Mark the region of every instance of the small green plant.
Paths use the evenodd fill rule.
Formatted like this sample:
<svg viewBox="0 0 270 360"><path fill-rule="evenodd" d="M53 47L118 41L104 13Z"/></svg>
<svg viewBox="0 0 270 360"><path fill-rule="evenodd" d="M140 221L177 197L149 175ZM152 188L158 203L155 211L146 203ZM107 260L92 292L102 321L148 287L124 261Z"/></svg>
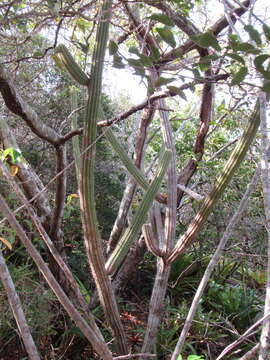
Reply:
<svg viewBox="0 0 270 360"><path fill-rule="evenodd" d="M239 331L240 331L251 325L252 322L257 314L260 310L259 304L259 300L258 296L255 291L249 288L245 288L241 286L231 286L227 284L223 285L218 284L213 281L210 282L208 291L204 301L209 306L222 314L226 318L230 320Z"/></svg>
<svg viewBox="0 0 270 360"><path fill-rule="evenodd" d="M19 149L11 148L6 148L8 149L1 150L0 153L0 157L2 161L10 160L15 164L20 161L22 160L22 155L20 150Z"/></svg>
<svg viewBox="0 0 270 360"><path fill-rule="evenodd" d="M187 360L203 360L205 359L204 356L200 355L188 355ZM181 354L180 354L177 359L178 360L183 360L183 358Z"/></svg>

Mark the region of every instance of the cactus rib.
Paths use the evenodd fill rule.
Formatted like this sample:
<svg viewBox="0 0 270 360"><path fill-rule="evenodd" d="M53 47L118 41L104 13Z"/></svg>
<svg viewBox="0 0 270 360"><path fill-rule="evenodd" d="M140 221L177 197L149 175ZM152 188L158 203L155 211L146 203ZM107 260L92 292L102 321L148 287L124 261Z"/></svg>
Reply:
<svg viewBox="0 0 270 360"><path fill-rule="evenodd" d="M79 138L78 134L72 138L72 142L73 154L75 161L76 174L77 180L77 184L79 185L80 180L81 160L81 155ZM78 105L77 93L75 88L72 86L70 89L70 97L71 109L76 109ZM78 128L78 116L76 112L72 115L71 122L71 129L74 130Z"/></svg>

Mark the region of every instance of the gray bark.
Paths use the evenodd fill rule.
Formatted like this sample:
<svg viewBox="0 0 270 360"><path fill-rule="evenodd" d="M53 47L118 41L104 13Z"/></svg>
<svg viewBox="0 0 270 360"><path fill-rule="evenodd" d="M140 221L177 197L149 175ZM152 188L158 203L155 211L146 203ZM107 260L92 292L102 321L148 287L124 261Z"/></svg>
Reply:
<svg viewBox="0 0 270 360"><path fill-rule="evenodd" d="M269 170L269 166L267 152L268 141L267 128L266 105L266 94L261 92L260 97L260 106L261 128L261 151L262 155L261 164L261 175L262 179L264 200L265 218L265 227L267 232L268 238L268 245L267 254L268 260L266 272L267 272L266 290L265 299L264 313L265 315L270 312L270 191ZM260 341L261 347L260 345L259 360L266 360L270 359L269 348L270 350L270 320L268 317L263 323Z"/></svg>
<svg viewBox="0 0 270 360"><path fill-rule="evenodd" d="M92 345L93 347L101 357L107 360L112 359L112 355L103 339L97 335L95 331L93 331L73 305L60 286L44 261L38 252L35 248L30 240L26 235L23 229L17 221L15 217L2 196L0 194L0 208L2 213L7 219L10 225L16 232L18 236L26 248L29 255L30 255L47 282L59 300L61 304L65 309L71 318L79 328Z"/></svg>
<svg viewBox="0 0 270 360"><path fill-rule="evenodd" d="M6 264L1 249L0 251L0 278L2 282L6 292L10 306L17 324L22 339L30 360L40 360L40 358L36 347L29 328L25 317L21 302L18 296L13 282Z"/></svg>

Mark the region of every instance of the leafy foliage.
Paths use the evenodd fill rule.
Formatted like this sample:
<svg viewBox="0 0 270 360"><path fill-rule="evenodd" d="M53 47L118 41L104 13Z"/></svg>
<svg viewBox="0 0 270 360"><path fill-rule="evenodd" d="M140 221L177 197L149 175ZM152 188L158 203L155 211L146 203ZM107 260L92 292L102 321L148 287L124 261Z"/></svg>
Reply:
<svg viewBox="0 0 270 360"><path fill-rule="evenodd" d="M229 23L231 31L215 29L214 23L223 24L228 20L225 16L221 23L206 1L172 0L166 2L114 3L107 53L104 60L107 93L98 98L96 103L104 112L104 121L113 119L114 128L130 158L140 165L148 184L154 185L158 154L164 146L164 121L166 117L175 143L177 181L204 196L208 194L230 155L235 140L241 135L259 88L270 94L268 45L270 40L270 27L257 21L251 12L248 25L243 20L235 25L243 40L234 33L234 25ZM69 88L74 81L79 100L77 109L71 109L78 117L78 126L82 127L88 118L81 115L86 106L84 91L91 87L90 102L96 95L96 89L101 89L101 80L96 78L97 68L104 66L95 56L105 41L95 41L94 36L104 23L98 2L53 1L34 3L20 2L3 2L0 12L2 31L0 54L4 70L16 79L16 95L1 114L16 138L19 146L7 145L1 124L0 137L3 147L1 158L9 167L11 175L18 180L28 198L36 196L33 205L47 233L60 248L60 253L67 262L88 305L95 301L95 268L92 277L83 241L84 235L81 220L80 192L71 165L66 176L64 157L59 160L60 150L66 148L68 164L73 161L70 140L74 134L70 133ZM193 360L216 357L223 347L254 322L262 306L261 300L265 276L262 257L265 246L265 236L262 224L262 194L256 189L245 217L241 220L229 243L228 249L216 270L201 302L181 355L177 359ZM86 162L96 157L96 166L88 174L96 179L91 205L96 211L102 249L106 248L118 215L122 215L122 234L135 221L137 226L131 258L133 277L120 268L116 278L116 285L126 276L128 286L121 285L120 311L130 347L134 353L140 351L148 315L148 301L154 280L157 259L148 254L139 256L144 250L140 233L144 221L151 222L158 247L162 249L158 267L166 256L160 233L170 222L165 202L170 191L165 180L160 182L164 200L160 205L160 229L152 211L143 212L141 207L142 191L138 188L130 197L129 211L124 214L123 205L119 206L129 180L126 171L112 152L99 129L88 148L96 148ZM176 344L198 284L229 219L237 205L259 159L256 142L248 154L247 161L242 162L220 202L212 212L196 240L172 265L165 305L165 315L158 332L156 351L159 358L169 357ZM98 356L87 343L81 330L72 324L66 314L62 313L51 290L42 282L13 230L6 226L2 229L0 241L13 247L3 249L19 292L22 296L25 312L38 344L44 344L44 359L51 350L46 344L50 344L59 357L93 358ZM200 203L186 193L178 190L176 241L184 232L200 208ZM126 102L109 83L115 75L117 83L128 82L131 71L141 81L130 90L143 93L146 86L147 94L137 107L132 100ZM15 325L2 290L0 299L2 312L1 325L2 351L6 351L9 342L14 346ZM52 267L52 259L35 227L25 214L17 216L26 233L46 261ZM93 312L106 342L113 352L117 352L105 318L99 306ZM135 307L140 307L141 327L131 330L123 319L131 316L123 308L132 313ZM14 211L20 205L2 178L1 191ZM40 188L49 206L46 216L40 210ZM43 132L47 125L58 140L48 143L48 133ZM53 237L53 216L59 216L59 228ZM30 176L23 180L20 166L23 161ZM68 182L67 192L62 194L58 181ZM49 56L54 50L54 59L61 70L55 68ZM81 130L75 130L81 145L89 139L81 140ZM255 73L263 79L263 85L258 83ZM1 75L1 93L4 88L4 79ZM16 103L22 98L28 106ZM156 201L152 197L147 209ZM216 97L209 96L214 88ZM129 118L122 115L127 109ZM36 188L31 186L36 180L38 184ZM151 95L158 97L153 102ZM243 352L249 348L243 345Z"/></svg>

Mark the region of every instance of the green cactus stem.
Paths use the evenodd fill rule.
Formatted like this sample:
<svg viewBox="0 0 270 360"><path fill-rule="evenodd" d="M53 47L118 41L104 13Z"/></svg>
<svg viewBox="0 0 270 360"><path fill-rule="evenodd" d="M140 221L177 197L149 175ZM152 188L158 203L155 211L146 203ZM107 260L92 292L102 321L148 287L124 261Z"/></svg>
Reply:
<svg viewBox="0 0 270 360"><path fill-rule="evenodd" d="M72 141L73 155L75 160L75 164L77 181L77 182L79 186L80 179L81 159L81 155L79 137L78 135L74 136L73 135ZM72 87L70 89L70 95L71 109L73 110L77 109L78 105L77 96L77 92L76 88ZM76 112L75 111L72 115L71 120L71 129L74 130L78 128L78 116Z"/></svg>
<svg viewBox="0 0 270 360"><path fill-rule="evenodd" d="M106 269L109 274L113 274L119 267L130 248L133 242L136 238L138 234L146 220L148 212L160 187L170 161L172 155L170 150L165 150L161 157L160 164L159 168L155 177L144 196L142 201L135 215L131 224L125 232L114 250L110 256L106 263Z"/></svg>
<svg viewBox="0 0 270 360"><path fill-rule="evenodd" d="M113 149L119 157L126 169L129 173L135 180L142 189L146 191L149 189L149 184L148 182L139 168L135 166L134 162L131 160L127 154L126 150L124 148L119 142L115 136L111 128L107 127L109 128L104 129L103 132L105 134L106 138L112 147ZM166 200L165 196L159 194L156 196L156 200L162 203L166 202Z"/></svg>
<svg viewBox="0 0 270 360"><path fill-rule="evenodd" d="M89 83L89 79L88 77L81 68L76 62L73 57L68 50L65 45L61 44L59 45L58 45L53 56L53 58L55 62L58 67L66 69L72 78L81 85L87 86Z"/></svg>
<svg viewBox="0 0 270 360"><path fill-rule="evenodd" d="M133 176L136 181L145 191L148 190L149 186L148 182L145 178L141 171L135 166L132 160L128 157L127 152L124 148L118 141L112 131L111 128L105 128L107 129L103 130L107 140L108 140L112 147L119 157L125 167L129 173Z"/></svg>
<svg viewBox="0 0 270 360"><path fill-rule="evenodd" d="M95 203L95 187L94 174L96 149L97 121L99 116L99 112L102 83L102 78L105 54L107 46L110 19L111 15L111 0L104 0L100 9L94 50L92 58L91 75L91 80L88 85L88 98L85 116L85 122L82 152L82 163L80 187L80 198L85 244L88 260L95 283L96 284L99 296L107 320L113 333L115 340L118 354L127 354L128 350L126 338L123 326L121 322L120 315L110 279L106 271L101 238L100 236Z"/></svg>
<svg viewBox="0 0 270 360"><path fill-rule="evenodd" d="M199 211L185 233L180 238L174 248L166 259L167 264L173 262L186 248L192 241L201 229L213 208L223 193L225 189L235 172L239 167L244 157L256 134L260 123L260 113L259 102L257 101L254 111L248 125L229 158L222 172L219 176L210 194L205 198Z"/></svg>

